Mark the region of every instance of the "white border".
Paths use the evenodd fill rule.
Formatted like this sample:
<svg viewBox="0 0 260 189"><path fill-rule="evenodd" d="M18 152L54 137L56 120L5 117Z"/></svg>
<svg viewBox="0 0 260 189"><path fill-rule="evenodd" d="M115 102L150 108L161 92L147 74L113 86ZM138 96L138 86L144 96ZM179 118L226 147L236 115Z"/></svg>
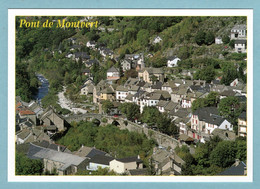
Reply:
<svg viewBox="0 0 260 189"><path fill-rule="evenodd" d="M251 9L9 9L8 12L8 182L252 182L253 180L253 10ZM247 16L247 31L248 35L247 40L247 52L248 50L247 65L247 77L247 119L248 123L247 152L247 176L15 176L15 141L13 136L15 136L15 65L15 16L25 16L30 16L63 16L61 15L70 16L123 16L174 16Z"/></svg>

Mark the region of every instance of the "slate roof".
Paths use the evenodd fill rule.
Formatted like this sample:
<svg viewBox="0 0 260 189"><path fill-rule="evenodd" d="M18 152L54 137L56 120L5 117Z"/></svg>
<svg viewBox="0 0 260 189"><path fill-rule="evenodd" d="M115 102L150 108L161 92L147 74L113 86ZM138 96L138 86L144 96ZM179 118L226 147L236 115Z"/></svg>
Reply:
<svg viewBox="0 0 260 189"><path fill-rule="evenodd" d="M150 87L153 89L161 89L163 84L162 82L156 82L156 84L154 84Z"/></svg>
<svg viewBox="0 0 260 189"><path fill-rule="evenodd" d="M31 133L29 130L25 129L24 128L21 132L17 133L17 137L18 137L23 140L25 140Z"/></svg>
<svg viewBox="0 0 260 189"><path fill-rule="evenodd" d="M142 168L144 169L133 169L129 170L129 175L148 175L148 169L146 168Z"/></svg>
<svg viewBox="0 0 260 189"><path fill-rule="evenodd" d="M89 161L89 162L105 165L109 165L109 162L113 160L115 158L107 156L98 154L97 154L92 157L91 158Z"/></svg>
<svg viewBox="0 0 260 189"><path fill-rule="evenodd" d="M178 103L175 103L171 101L166 105L165 110L168 111L174 110L175 107L178 106Z"/></svg>
<svg viewBox="0 0 260 189"><path fill-rule="evenodd" d="M160 100L157 105L159 107L164 107L170 102L168 101Z"/></svg>
<svg viewBox="0 0 260 189"><path fill-rule="evenodd" d="M244 24L240 25L236 25L231 29L234 30L246 30L247 28L248 27Z"/></svg>
<svg viewBox="0 0 260 189"><path fill-rule="evenodd" d="M141 88L139 86L133 85L129 88L129 91L137 91Z"/></svg>
<svg viewBox="0 0 260 189"><path fill-rule="evenodd" d="M207 123L213 124L218 126L226 119L218 115L218 111L216 107L203 107L198 109L192 114L197 115L198 115L198 117L200 121L205 121Z"/></svg>
<svg viewBox="0 0 260 189"><path fill-rule="evenodd" d="M116 160L123 163L136 162L140 162L138 163L144 162L140 159L137 158L139 157L134 156L136 157L129 157L125 158L117 159Z"/></svg>
<svg viewBox="0 0 260 189"><path fill-rule="evenodd" d="M222 96L235 96L236 93L234 91L230 90L226 90L221 93L219 94Z"/></svg>
<svg viewBox="0 0 260 189"><path fill-rule="evenodd" d="M171 56L166 59L171 61L179 57L176 56Z"/></svg>
<svg viewBox="0 0 260 189"><path fill-rule="evenodd" d="M222 172L217 175L244 175L244 171L247 166L246 165L242 160L237 166L235 164L233 165L229 168L228 168Z"/></svg>
<svg viewBox="0 0 260 189"><path fill-rule="evenodd" d="M85 52L75 52L75 58L80 58L81 57L83 59L90 59L90 56Z"/></svg>
<svg viewBox="0 0 260 189"><path fill-rule="evenodd" d="M234 141L236 138L236 134L234 132L226 130L216 128L216 129L213 130L211 134L215 136L219 136L222 140L230 140Z"/></svg>
<svg viewBox="0 0 260 189"><path fill-rule="evenodd" d="M128 94L125 99L128 100L132 101L132 97L135 95L132 94Z"/></svg>
<svg viewBox="0 0 260 189"><path fill-rule="evenodd" d="M159 100L163 97L162 96L161 94L151 93L150 100Z"/></svg>
<svg viewBox="0 0 260 189"><path fill-rule="evenodd" d="M239 39L241 40L235 40L235 44L246 44L247 42L247 40Z"/></svg>
<svg viewBox="0 0 260 189"><path fill-rule="evenodd" d="M150 74L164 74L163 70L160 68L146 68L147 72Z"/></svg>
<svg viewBox="0 0 260 189"><path fill-rule="evenodd" d="M239 116L238 118L240 119L247 120L247 116L245 111L243 111Z"/></svg>
<svg viewBox="0 0 260 189"><path fill-rule="evenodd" d="M185 142L193 142L194 140L194 139L184 134L181 134L179 137L179 139L184 141Z"/></svg>
<svg viewBox="0 0 260 189"><path fill-rule="evenodd" d="M120 85L118 87L117 85L116 91L119 91L128 92L128 89Z"/></svg>
<svg viewBox="0 0 260 189"><path fill-rule="evenodd" d="M94 64L100 65L99 64L99 62L95 59L93 60L89 60L86 62L85 63L86 65L91 66Z"/></svg>
<svg viewBox="0 0 260 189"><path fill-rule="evenodd" d="M126 81L124 85L126 86L130 85L129 86L138 84L139 80L140 79L134 78L128 78L128 80Z"/></svg>
<svg viewBox="0 0 260 189"><path fill-rule="evenodd" d="M30 144L29 150L27 156L31 159L46 159L51 160L57 162L59 162L63 164L64 165L57 169L62 170L64 170L71 165L75 165L76 166L83 162L86 158L84 157L80 157L76 155L71 154L57 151L50 149L44 148L31 143Z"/></svg>
<svg viewBox="0 0 260 189"><path fill-rule="evenodd" d="M78 150L79 151L74 152L74 154L82 157L86 157L90 158L96 155L104 155L107 153L105 152L91 147L83 146Z"/></svg>
<svg viewBox="0 0 260 189"><path fill-rule="evenodd" d="M111 66L111 68L106 71L108 72L119 72L119 70L113 66L112 68Z"/></svg>
<svg viewBox="0 0 260 189"><path fill-rule="evenodd" d="M52 143L47 142L49 141L44 140L43 141L39 142L41 143L37 142L32 143L34 144L41 147L51 149L57 151L58 151L59 148L59 151L63 152L67 149L66 148L65 146Z"/></svg>

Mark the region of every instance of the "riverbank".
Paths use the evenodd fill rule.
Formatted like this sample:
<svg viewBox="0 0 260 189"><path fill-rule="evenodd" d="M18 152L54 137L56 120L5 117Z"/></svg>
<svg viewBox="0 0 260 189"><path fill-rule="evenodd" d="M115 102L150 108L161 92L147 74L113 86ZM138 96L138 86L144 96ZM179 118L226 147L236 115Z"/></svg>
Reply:
<svg viewBox="0 0 260 189"><path fill-rule="evenodd" d="M75 104L70 100L66 98L64 94L66 91L66 87L63 87L63 91L58 93L58 103L61 107L69 110L75 114L81 113L83 114L87 113L87 110L83 110L85 109L75 107Z"/></svg>

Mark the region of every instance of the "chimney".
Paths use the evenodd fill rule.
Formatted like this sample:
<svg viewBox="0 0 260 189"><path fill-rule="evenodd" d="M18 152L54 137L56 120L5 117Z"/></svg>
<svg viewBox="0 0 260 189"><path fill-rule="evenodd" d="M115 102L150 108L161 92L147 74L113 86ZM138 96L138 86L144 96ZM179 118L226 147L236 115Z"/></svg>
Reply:
<svg viewBox="0 0 260 189"><path fill-rule="evenodd" d="M57 149L58 147L58 152L60 152L60 146L58 144Z"/></svg>
<svg viewBox="0 0 260 189"><path fill-rule="evenodd" d="M140 157L138 153L137 159L140 159Z"/></svg>
<svg viewBox="0 0 260 189"><path fill-rule="evenodd" d="M244 175L247 175L247 167L244 167Z"/></svg>
<svg viewBox="0 0 260 189"><path fill-rule="evenodd" d="M240 161L241 160L237 159L235 161L235 166L237 167L239 165Z"/></svg>

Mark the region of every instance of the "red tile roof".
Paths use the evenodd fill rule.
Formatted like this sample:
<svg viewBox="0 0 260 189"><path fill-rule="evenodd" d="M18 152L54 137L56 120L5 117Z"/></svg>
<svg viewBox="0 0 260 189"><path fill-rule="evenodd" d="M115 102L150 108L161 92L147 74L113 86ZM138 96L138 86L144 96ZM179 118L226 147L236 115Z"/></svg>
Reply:
<svg viewBox="0 0 260 189"><path fill-rule="evenodd" d="M20 110L19 112L21 116L26 115L34 115L36 114L32 111L27 109L22 109L24 110Z"/></svg>

